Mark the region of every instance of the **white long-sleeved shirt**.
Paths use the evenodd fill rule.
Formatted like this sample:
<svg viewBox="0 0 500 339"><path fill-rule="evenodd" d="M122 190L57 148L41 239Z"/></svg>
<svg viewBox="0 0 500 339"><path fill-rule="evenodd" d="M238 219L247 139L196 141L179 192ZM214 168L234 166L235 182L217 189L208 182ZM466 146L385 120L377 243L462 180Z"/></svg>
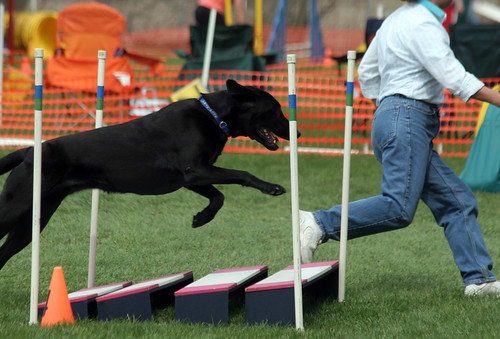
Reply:
<svg viewBox="0 0 500 339"><path fill-rule="evenodd" d="M363 58L358 70L359 80L362 92L365 97L371 99L377 99L377 106L383 98L390 95L401 94L410 98L424 101L430 103L440 105L444 102L444 88L466 101L485 85L473 75L467 72L462 65L455 57L450 47L449 37L442 25L445 17L445 12L429 1L425 0L406 4L398 9L385 19Z"/></svg>

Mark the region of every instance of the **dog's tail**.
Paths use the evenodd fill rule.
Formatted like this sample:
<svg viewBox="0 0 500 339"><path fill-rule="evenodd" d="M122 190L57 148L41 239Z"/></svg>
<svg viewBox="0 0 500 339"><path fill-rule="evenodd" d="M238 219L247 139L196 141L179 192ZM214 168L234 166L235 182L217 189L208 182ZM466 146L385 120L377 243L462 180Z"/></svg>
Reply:
<svg viewBox="0 0 500 339"><path fill-rule="evenodd" d="M0 175L1 175L11 170L23 162L29 149L30 148L24 148L13 152L4 157L0 159Z"/></svg>

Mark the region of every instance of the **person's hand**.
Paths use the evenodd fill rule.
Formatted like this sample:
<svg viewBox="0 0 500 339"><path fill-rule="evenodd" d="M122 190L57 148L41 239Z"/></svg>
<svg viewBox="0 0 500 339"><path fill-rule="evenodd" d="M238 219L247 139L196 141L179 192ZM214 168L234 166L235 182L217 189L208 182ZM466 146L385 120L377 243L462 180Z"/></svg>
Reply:
<svg viewBox="0 0 500 339"><path fill-rule="evenodd" d="M500 92L495 91L491 89L486 86L483 86L478 92L473 95L472 94L472 98L490 103L498 107L500 107Z"/></svg>

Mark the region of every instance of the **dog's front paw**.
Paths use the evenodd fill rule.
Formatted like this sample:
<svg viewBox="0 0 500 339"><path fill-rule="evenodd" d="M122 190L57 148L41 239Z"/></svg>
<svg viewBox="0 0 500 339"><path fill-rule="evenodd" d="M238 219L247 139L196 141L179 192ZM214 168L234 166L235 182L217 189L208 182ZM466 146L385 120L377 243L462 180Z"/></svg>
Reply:
<svg viewBox="0 0 500 339"><path fill-rule="evenodd" d="M268 194L274 196L278 196L283 194L286 193L286 190L281 186L277 184L269 184L263 192L263 193Z"/></svg>

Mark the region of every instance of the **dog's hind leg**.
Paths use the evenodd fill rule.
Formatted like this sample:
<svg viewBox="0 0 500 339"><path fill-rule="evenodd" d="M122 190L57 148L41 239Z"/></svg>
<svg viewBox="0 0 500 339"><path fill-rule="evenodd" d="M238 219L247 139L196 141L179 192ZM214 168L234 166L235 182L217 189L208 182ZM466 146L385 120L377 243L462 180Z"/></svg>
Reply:
<svg viewBox="0 0 500 339"><path fill-rule="evenodd" d="M205 185L201 186L186 186L186 188L203 196L209 199L209 203L208 206L194 216L192 226L194 228L202 226L212 220L223 205L224 199L224 195L212 185Z"/></svg>
<svg viewBox="0 0 500 339"><path fill-rule="evenodd" d="M32 209L31 207L24 210L22 214L18 214L16 220L8 220L5 222L2 219L2 226L5 227L9 221L11 227L6 240L0 248L0 270L10 258L25 248L32 240ZM40 232L44 229L51 217L62 201L62 198L45 198L42 202L42 208L40 222Z"/></svg>
<svg viewBox="0 0 500 339"><path fill-rule="evenodd" d="M0 159L0 174L3 174L11 170L15 167L19 165L25 158L26 156L29 152L31 148L23 148L25 149L20 149L11 153Z"/></svg>
<svg viewBox="0 0 500 339"><path fill-rule="evenodd" d="M22 219L17 221L15 227L11 229L8 235L6 240L0 248L0 270L10 258L19 252L27 246L31 241L32 237L31 220L31 215L26 214Z"/></svg>

